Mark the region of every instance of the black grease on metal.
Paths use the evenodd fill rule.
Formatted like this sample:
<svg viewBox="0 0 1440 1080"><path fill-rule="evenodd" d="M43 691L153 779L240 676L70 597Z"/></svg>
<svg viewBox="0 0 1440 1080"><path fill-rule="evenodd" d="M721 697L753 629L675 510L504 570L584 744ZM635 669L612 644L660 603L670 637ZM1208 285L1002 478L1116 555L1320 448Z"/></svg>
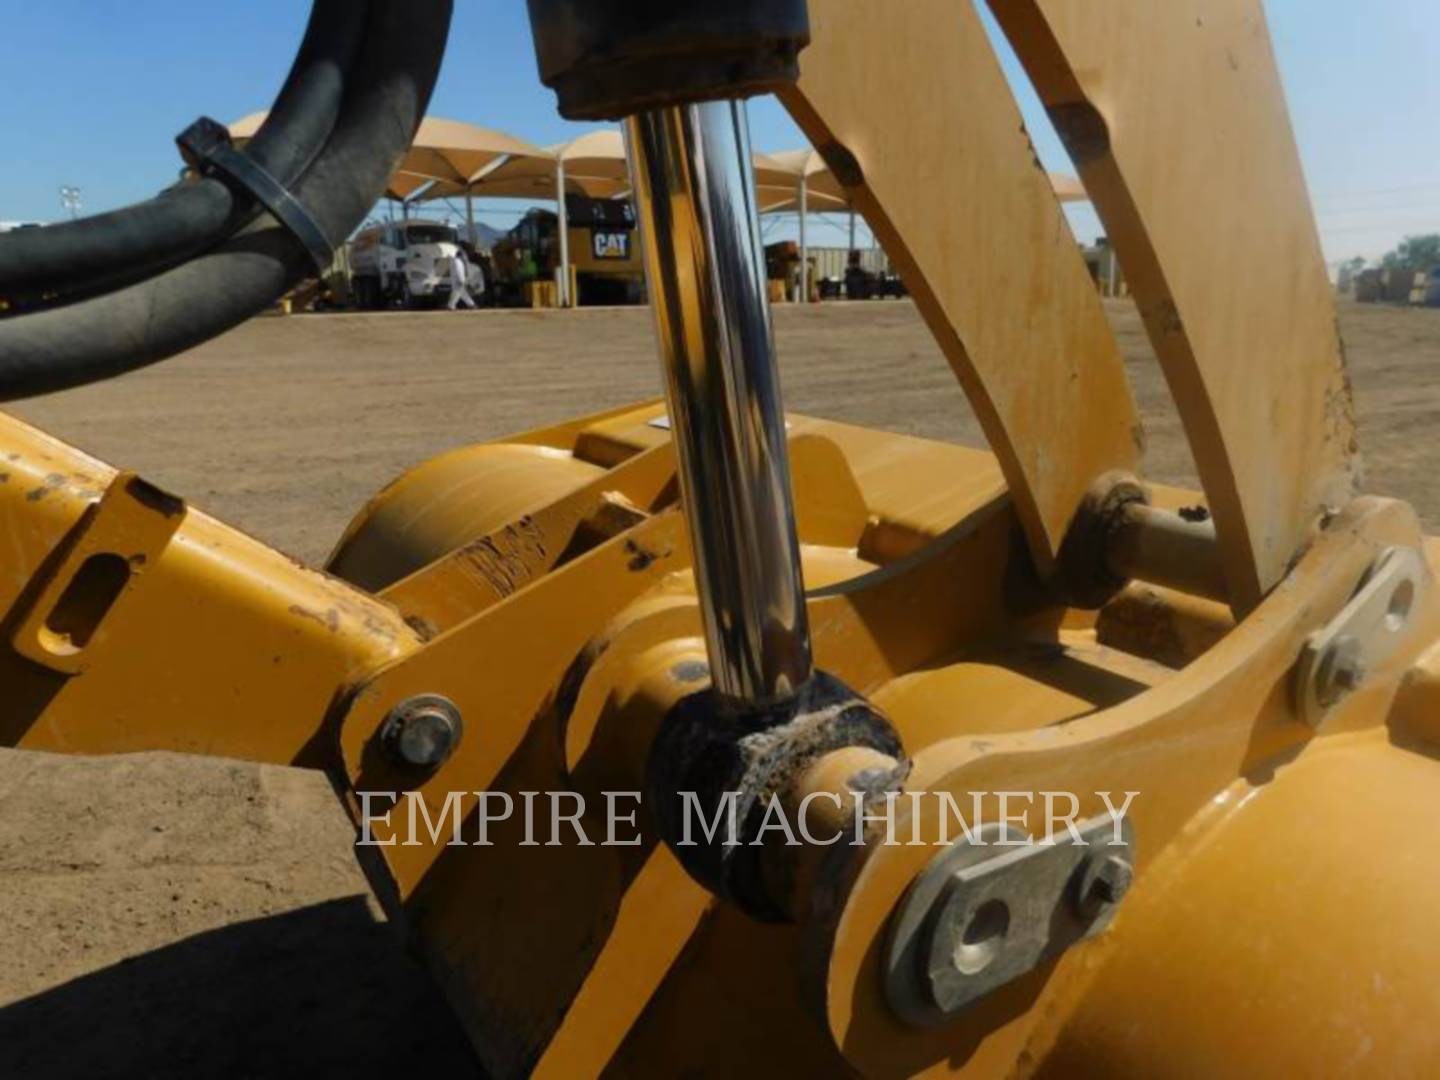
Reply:
<svg viewBox="0 0 1440 1080"><path fill-rule="evenodd" d="M634 572L642 571L648 568L663 555L650 550L642 546L632 539L626 539L625 544L625 551L631 556L627 564L629 569Z"/></svg>
<svg viewBox="0 0 1440 1080"><path fill-rule="evenodd" d="M805 768L824 754L858 746L897 757L904 753L899 739L887 719L869 703L834 677L818 671L790 702L765 710L736 711L708 689L682 699L668 714L652 746L647 765L646 798L659 832L690 875L705 887L761 921L778 922L788 918L782 905L766 893L761 868L759 844L753 844L771 797L778 797ZM724 799L734 791L736 836L728 837ZM700 817L720 825L707 841ZM686 808L685 792L694 793L700 809ZM691 816L688 843L684 843L687 811Z"/></svg>
<svg viewBox="0 0 1440 1080"><path fill-rule="evenodd" d="M55 490L63 486L65 482L64 474L53 473L48 475L40 486L30 490L26 495L27 501L38 502Z"/></svg>
<svg viewBox="0 0 1440 1080"><path fill-rule="evenodd" d="M126 485L126 491L135 501L167 518L173 517L184 512L185 506L183 499L168 493L139 477L131 477Z"/></svg>
<svg viewBox="0 0 1440 1080"><path fill-rule="evenodd" d="M428 642L438 635L439 629L432 621L418 614L408 614L403 617L405 622L416 634L422 642Z"/></svg>
<svg viewBox="0 0 1440 1080"><path fill-rule="evenodd" d="M1117 471L1101 475L1092 485L1069 527L1058 553L1059 574L1056 582L1061 600L1073 606L1087 610L1097 610L1127 583L1109 570L1106 556L1111 544L1111 535L1122 519L1125 505L1132 503L1149 503L1149 495L1138 480L1126 473Z"/></svg>

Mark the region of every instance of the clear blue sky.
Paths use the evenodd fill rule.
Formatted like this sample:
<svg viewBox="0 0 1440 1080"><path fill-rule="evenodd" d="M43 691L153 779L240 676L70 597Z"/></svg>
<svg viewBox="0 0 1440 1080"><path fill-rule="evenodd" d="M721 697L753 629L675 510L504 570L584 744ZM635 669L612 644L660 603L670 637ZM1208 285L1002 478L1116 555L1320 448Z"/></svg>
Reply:
<svg viewBox="0 0 1440 1080"><path fill-rule="evenodd" d="M150 196L176 176L173 135L202 112L226 121L267 106L286 73L309 9L304 0L249 0L239 3L168 0L0 1L0 220L52 220L63 215L58 187L78 185L88 214ZM1440 4L1435 0L1266 0L1270 21L1328 259L1379 255L1410 232L1440 231ZM539 85L522 0L457 0L450 46L431 112L503 129L540 144L562 141L579 130L557 118L552 96ZM777 151L802 144L798 132L773 99L750 107L755 148ZM1042 158L1053 171L1071 168L1034 98L1020 81L1022 107ZM811 223L814 243L843 243L839 219ZM1081 207L1072 211L1076 234L1087 241L1100 230L1092 212ZM486 215L493 224L504 225L518 209L511 203L509 212ZM1001 51L1014 83L1018 67Z"/></svg>

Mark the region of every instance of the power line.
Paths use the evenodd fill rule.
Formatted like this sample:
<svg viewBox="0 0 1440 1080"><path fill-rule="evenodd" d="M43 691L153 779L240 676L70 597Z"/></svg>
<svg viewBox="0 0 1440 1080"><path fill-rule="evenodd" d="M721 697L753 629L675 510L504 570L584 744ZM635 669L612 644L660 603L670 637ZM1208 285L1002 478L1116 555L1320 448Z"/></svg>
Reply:
<svg viewBox="0 0 1440 1080"><path fill-rule="evenodd" d="M1429 210L1440 215L1440 197L1421 202L1409 203L1387 203L1370 207L1359 207L1334 210L1316 209L1317 216L1334 217L1363 214L1384 213L1410 209Z"/></svg>
<svg viewBox="0 0 1440 1080"><path fill-rule="evenodd" d="M1411 191L1433 188L1440 188L1440 179L1388 188L1354 189L1342 192L1318 193L1313 197L1318 201L1403 193Z"/></svg>
<svg viewBox="0 0 1440 1080"><path fill-rule="evenodd" d="M1348 226L1337 228L1324 228L1320 230L1322 237L1328 236L1359 233L1380 233L1413 232L1417 227L1411 222L1399 223L1376 223Z"/></svg>

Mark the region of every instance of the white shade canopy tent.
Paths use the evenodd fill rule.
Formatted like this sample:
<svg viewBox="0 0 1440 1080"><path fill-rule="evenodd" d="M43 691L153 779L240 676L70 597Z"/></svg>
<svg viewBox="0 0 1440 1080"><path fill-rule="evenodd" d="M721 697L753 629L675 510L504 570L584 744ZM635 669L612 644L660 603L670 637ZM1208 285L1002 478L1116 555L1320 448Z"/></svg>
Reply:
<svg viewBox="0 0 1440 1080"><path fill-rule="evenodd" d="M601 128L585 133L574 140L545 148L541 154L519 155L495 163L465 180L438 181L414 195L419 200L468 196L554 200L558 206L562 270L560 276L561 303L568 305L569 260L567 219L563 194L576 194L596 198L616 198L628 195L631 189L624 139L619 128ZM760 212L789 209L794 197L794 185L787 168L771 160L766 154L753 154ZM821 196L824 208L839 209L846 205L844 200Z"/></svg>
<svg viewBox="0 0 1440 1080"><path fill-rule="evenodd" d="M424 192L422 198L445 198L463 194L467 187L475 194L488 197L556 199L562 187L565 192L599 198L617 197L628 193L630 187L623 140L618 129L603 129L590 132L570 142L545 147L540 156L518 157L502 162L463 181L438 183Z"/></svg>
<svg viewBox="0 0 1440 1080"><path fill-rule="evenodd" d="M420 124L413 143L387 182L386 196L404 203L435 184L454 185L453 190L460 194L469 180L507 163L532 160L549 162L550 152L503 132L441 117L425 117ZM229 125L231 138L241 145L257 131L267 115L264 111L251 114ZM473 212L469 224L473 227Z"/></svg>
<svg viewBox="0 0 1440 1080"><path fill-rule="evenodd" d="M795 212L800 209L801 201L795 164L784 156L756 153L754 157L757 197L761 213ZM807 185L807 199L810 208L818 210L842 210L848 207L848 199L832 178L817 190Z"/></svg>
<svg viewBox="0 0 1440 1080"><path fill-rule="evenodd" d="M468 201L476 195L491 197L528 198L555 200L558 210L561 269L558 288L561 305L571 307L567 210L564 196L568 193L598 198L614 198L628 193L630 187L624 141L618 128L592 130L570 142L547 147L538 154L516 155L462 179L436 183L421 194L423 199L451 197L463 193Z"/></svg>
<svg viewBox="0 0 1440 1080"><path fill-rule="evenodd" d="M423 118L411 147L389 179L385 194L407 205L413 201L465 196L468 232L474 237L474 196L554 200L558 205L561 264L559 291L561 304L570 306L568 234L564 195L570 193L602 199L627 196L631 188L623 136L618 128L596 128L571 141L542 148L500 131L440 117ZM770 154L753 154L758 207L761 213L798 213L802 298L808 293L808 254L805 222L809 212L850 210L850 247L854 247L855 212L846 191L817 152L809 147ZM1076 177L1051 173L1051 183L1060 202L1086 201L1088 197ZM262 110L229 124L230 137L239 145L254 135L267 116Z"/></svg>
<svg viewBox="0 0 1440 1080"><path fill-rule="evenodd" d="M782 151L767 156L779 171L782 186L787 180L793 194L788 206L776 204L769 207L767 212L779 212L784 209L791 209L798 214L800 258L800 297L802 302L808 298L809 272L806 220L809 213L827 203L849 207L848 195L819 154L811 148ZM854 212L851 208L849 247L854 248Z"/></svg>

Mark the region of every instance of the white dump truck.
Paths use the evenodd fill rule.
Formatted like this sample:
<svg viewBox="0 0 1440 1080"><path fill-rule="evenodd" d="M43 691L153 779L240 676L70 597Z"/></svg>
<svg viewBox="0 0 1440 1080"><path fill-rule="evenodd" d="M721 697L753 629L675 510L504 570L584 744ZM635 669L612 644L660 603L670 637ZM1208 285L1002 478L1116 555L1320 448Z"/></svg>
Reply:
<svg viewBox="0 0 1440 1080"><path fill-rule="evenodd" d="M453 259L460 246L457 230L452 226L435 222L405 221L373 226L359 231L350 243L349 256L352 295L358 308L369 309L391 306L418 307L447 302L452 288L451 269ZM469 278L471 295L478 297L483 290L479 267L470 262Z"/></svg>

